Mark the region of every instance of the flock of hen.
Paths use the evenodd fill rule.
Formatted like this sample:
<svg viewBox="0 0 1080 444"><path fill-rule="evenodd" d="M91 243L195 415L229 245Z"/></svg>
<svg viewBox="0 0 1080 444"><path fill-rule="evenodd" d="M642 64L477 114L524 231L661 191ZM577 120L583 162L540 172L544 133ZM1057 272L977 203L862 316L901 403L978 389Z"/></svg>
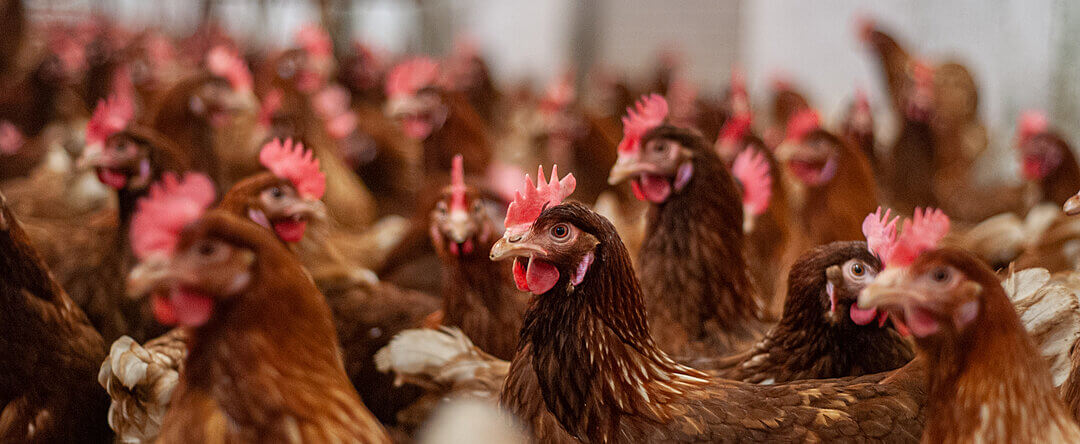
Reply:
<svg viewBox="0 0 1080 444"><path fill-rule="evenodd" d="M389 64L387 56L358 44L338 58L325 31L304 27L293 49L245 53L220 30L208 25L184 41L95 20L30 26L20 1L0 2L0 322L0 442L726 442L1080 442L1080 218L1080 169L1070 147L1037 112L1023 115L1016 144L1026 183L1019 187L988 189L972 179L988 138L977 118L975 84L963 65L919 60L867 20L857 35L879 59L900 131L891 146L879 146L867 97L859 93L843 122L831 131L790 83L776 81L769 126L755 123L743 77L736 71L724 96L701 97L669 57L639 99L619 76L597 70L580 95L565 75L540 94L498 91L474 45L463 39L446 59L408 58ZM558 163L549 174L524 175L518 167Z"/></svg>

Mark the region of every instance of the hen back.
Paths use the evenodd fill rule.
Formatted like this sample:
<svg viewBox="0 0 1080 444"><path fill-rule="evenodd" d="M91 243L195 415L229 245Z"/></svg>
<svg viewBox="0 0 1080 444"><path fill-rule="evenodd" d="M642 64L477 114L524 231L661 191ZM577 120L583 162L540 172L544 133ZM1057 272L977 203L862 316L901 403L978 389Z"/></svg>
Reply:
<svg viewBox="0 0 1080 444"><path fill-rule="evenodd" d="M4 326L0 341L0 401L4 406L0 418L0 442L108 442L111 438L105 416L108 404L108 397L95 383L97 368L104 356L103 340L90 324L87 318L51 276L20 225L8 208L4 197L0 195L0 267L3 273L0 283L0 295L3 299L4 310L0 310L0 325Z"/></svg>

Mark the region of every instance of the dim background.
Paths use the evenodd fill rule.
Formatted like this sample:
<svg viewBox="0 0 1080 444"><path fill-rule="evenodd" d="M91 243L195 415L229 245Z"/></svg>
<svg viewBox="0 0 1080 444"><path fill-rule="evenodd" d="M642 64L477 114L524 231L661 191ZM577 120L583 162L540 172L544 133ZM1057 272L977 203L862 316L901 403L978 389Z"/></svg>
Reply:
<svg viewBox="0 0 1080 444"><path fill-rule="evenodd" d="M625 72L633 79L644 81L661 49L681 52L690 74L706 94L719 92L726 84L731 67L737 64L746 70L753 98L763 102L771 78L783 78L803 89L828 120L835 120L858 87L867 91L879 116L889 112L883 101L885 93L875 62L855 38L855 17L873 17L912 51L936 60L951 58L970 67L980 91L980 114L990 128L993 151L1008 151L1018 113L1026 108L1046 109L1053 123L1075 142L1080 140L1080 2L1065 0L891 0L887 1L711 0L325 0L339 24L335 39L358 39L392 53L444 54L458 35L468 35L479 45L501 83L509 86L525 80L540 85L572 66L580 68L599 64ZM58 18L93 11L133 25L155 26L178 36L195 29L203 12L219 20L237 40L275 48L286 45L301 25L321 19L316 2L297 0L29 0L34 16ZM893 132L888 117L877 120L886 141Z"/></svg>

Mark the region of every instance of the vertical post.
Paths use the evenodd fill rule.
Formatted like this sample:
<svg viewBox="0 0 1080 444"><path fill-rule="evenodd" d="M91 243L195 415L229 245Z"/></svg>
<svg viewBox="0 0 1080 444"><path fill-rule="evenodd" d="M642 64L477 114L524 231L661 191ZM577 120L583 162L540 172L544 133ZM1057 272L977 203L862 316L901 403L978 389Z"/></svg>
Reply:
<svg viewBox="0 0 1080 444"><path fill-rule="evenodd" d="M1057 0L1052 7L1053 17L1051 39L1053 47L1051 54L1051 101L1052 119L1059 127L1066 139L1074 142L1080 139L1080 78L1076 74L1080 67L1080 47L1077 43L1080 39L1080 4L1070 0Z"/></svg>
<svg viewBox="0 0 1080 444"><path fill-rule="evenodd" d="M600 0L578 0L569 2L574 9L573 16L573 36L571 40L571 60L576 69L575 89L579 92L583 90L587 75L596 59L600 30L599 22Z"/></svg>

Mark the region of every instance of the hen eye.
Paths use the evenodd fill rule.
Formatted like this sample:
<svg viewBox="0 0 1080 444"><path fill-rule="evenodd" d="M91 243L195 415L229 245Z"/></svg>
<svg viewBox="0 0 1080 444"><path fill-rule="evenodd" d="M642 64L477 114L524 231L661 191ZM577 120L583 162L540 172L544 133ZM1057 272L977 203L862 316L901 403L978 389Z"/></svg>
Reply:
<svg viewBox="0 0 1080 444"><path fill-rule="evenodd" d="M437 211L441 214L445 214L448 212L448 208L445 202L439 202L436 207Z"/></svg>
<svg viewBox="0 0 1080 444"><path fill-rule="evenodd" d="M484 208L482 203L478 201L472 205L472 211L475 213L480 213L482 212Z"/></svg>
<svg viewBox="0 0 1080 444"><path fill-rule="evenodd" d="M204 242L199 244L197 248L197 253L202 256L207 257L212 256L218 250L214 244L208 242Z"/></svg>
<svg viewBox="0 0 1080 444"><path fill-rule="evenodd" d="M665 152L668 148L667 143L658 143L654 145L654 151L660 153Z"/></svg>
<svg viewBox="0 0 1080 444"><path fill-rule="evenodd" d="M856 263L851 266L851 273L855 276L860 276L864 275L865 271L865 269L863 265L859 263Z"/></svg>
<svg viewBox="0 0 1080 444"><path fill-rule="evenodd" d="M564 224L557 224L551 228L551 235L557 239L563 239L567 237L569 233L569 228Z"/></svg>
<svg viewBox="0 0 1080 444"><path fill-rule="evenodd" d="M934 270L931 274L932 279L936 282L941 283L947 282L951 278L951 274L948 269L943 268L939 268Z"/></svg>
<svg viewBox="0 0 1080 444"><path fill-rule="evenodd" d="M283 198L284 194L283 190L279 187L274 187L270 189L270 193L273 198L278 199Z"/></svg>

